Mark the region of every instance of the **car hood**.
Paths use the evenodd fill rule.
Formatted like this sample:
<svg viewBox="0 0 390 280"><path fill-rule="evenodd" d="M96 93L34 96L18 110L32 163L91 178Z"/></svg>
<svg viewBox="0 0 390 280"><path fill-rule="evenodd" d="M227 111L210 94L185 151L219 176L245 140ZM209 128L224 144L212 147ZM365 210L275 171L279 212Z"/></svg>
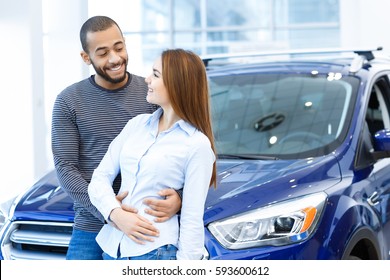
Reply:
<svg viewBox="0 0 390 280"><path fill-rule="evenodd" d="M74 213L73 208L73 201L60 186L55 171L53 170L37 182L21 197L16 200L19 200L14 211L14 220L25 220L42 221L40 220L50 221L73 222Z"/></svg>
<svg viewBox="0 0 390 280"><path fill-rule="evenodd" d="M248 210L255 207L260 207L283 200L315 192L322 191L340 181L340 170L336 159L332 156L318 158L295 160L217 160L218 178L217 187L210 189L206 202L205 218L206 222L218 219ZM74 213L72 200L59 185L55 171L52 171L40 180L27 192L20 198L14 212L14 219L33 220L43 220L72 222Z"/></svg>
<svg viewBox="0 0 390 280"><path fill-rule="evenodd" d="M241 161L233 160L219 160L217 164L218 172L218 180L217 187L210 190L206 201L205 220L206 223L257 208L288 199L292 199L301 196L317 192L321 192L334 185L341 180L341 175L339 165L337 160L334 156L330 155L324 157L294 160L245 160Z"/></svg>

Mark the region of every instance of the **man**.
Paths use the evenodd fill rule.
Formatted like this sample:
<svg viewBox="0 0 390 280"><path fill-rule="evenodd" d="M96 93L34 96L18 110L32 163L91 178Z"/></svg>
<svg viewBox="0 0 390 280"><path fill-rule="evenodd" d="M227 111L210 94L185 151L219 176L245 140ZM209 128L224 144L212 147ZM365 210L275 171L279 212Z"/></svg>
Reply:
<svg viewBox="0 0 390 280"><path fill-rule="evenodd" d="M67 254L67 259L102 259L102 251L94 239L104 223L113 222L115 226L128 235L135 235L140 239L150 240L150 236L158 236L157 230L153 225L152 221L146 221L139 214L134 228L127 222L126 215L137 210L122 204L123 211L121 217L114 221L105 221L102 215L92 204L88 195L88 186L93 172L100 162L112 140L116 137L129 120L139 114L152 112L158 108L146 102L147 86L143 78L127 72L128 55L123 35L116 22L106 16L96 16L87 20L80 29L80 39L82 47L81 57L87 65L92 65L96 73L90 77L68 87L58 95L53 108L52 125L52 149L55 166L60 184L74 201L75 218L73 232ZM149 214L156 216L156 222L165 221L180 210L181 202L179 195L173 190L169 190L156 194L167 199L148 199L144 202L151 207L146 210ZM120 177L111 182L116 194L120 186ZM120 202L127 194L118 194L117 198Z"/></svg>

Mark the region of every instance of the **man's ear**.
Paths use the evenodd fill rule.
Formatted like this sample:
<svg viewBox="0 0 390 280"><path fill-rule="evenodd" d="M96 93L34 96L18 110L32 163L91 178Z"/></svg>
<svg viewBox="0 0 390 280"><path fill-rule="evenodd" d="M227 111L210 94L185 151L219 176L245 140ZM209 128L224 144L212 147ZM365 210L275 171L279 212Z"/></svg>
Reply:
<svg viewBox="0 0 390 280"><path fill-rule="evenodd" d="M81 51L80 54L83 60L87 65L91 65L90 57L89 56L85 51Z"/></svg>

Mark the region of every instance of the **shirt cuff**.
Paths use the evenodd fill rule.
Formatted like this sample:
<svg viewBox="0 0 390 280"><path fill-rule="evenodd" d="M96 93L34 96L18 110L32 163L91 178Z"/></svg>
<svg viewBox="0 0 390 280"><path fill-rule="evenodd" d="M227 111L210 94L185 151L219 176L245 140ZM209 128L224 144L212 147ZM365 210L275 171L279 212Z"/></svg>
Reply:
<svg viewBox="0 0 390 280"><path fill-rule="evenodd" d="M182 202L183 198L183 188L181 189L175 189L175 190L179 196Z"/></svg>

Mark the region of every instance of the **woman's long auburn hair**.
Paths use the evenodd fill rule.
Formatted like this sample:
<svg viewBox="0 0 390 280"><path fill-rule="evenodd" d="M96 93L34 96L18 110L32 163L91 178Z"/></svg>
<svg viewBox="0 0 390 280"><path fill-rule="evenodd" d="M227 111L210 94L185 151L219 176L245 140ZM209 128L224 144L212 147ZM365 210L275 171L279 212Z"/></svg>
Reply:
<svg viewBox="0 0 390 280"><path fill-rule="evenodd" d="M203 62L198 55L190 51L181 49L169 49L162 52L161 58L162 64L162 73L163 81L168 93L173 109L180 118L191 124L208 137L214 154L216 154L215 149L214 139L211 121L210 106L210 101L208 82L206 74L206 70ZM214 162L212 175L210 185L216 187L216 163Z"/></svg>

